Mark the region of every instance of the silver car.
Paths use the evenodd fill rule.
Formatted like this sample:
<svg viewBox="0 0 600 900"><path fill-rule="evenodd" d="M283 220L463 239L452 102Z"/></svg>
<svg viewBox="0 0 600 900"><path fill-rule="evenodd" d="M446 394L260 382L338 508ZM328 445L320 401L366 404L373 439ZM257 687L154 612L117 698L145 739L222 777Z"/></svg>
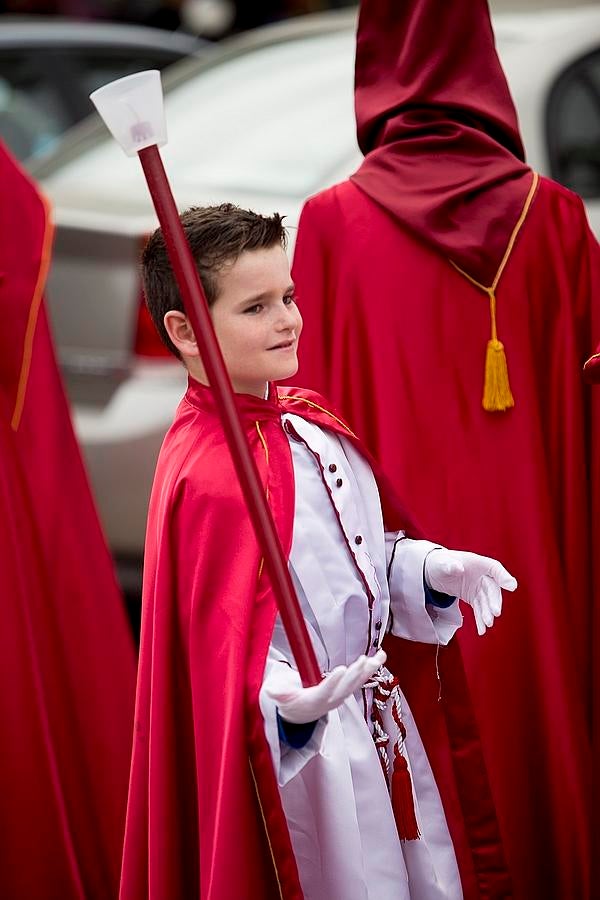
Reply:
<svg viewBox="0 0 600 900"><path fill-rule="evenodd" d="M162 68L189 56L210 50L211 45L191 35L120 23L81 21L31 16L22 19L1 16L0 24L0 136L17 158L24 161L43 156L56 147L65 131L90 113L89 93L104 83L145 68Z"/></svg>
<svg viewBox="0 0 600 900"><path fill-rule="evenodd" d="M156 222L138 161L128 159L95 119L78 130L62 151L35 171L54 204L58 230L48 292L57 343L74 411L75 421L110 544L118 556L139 555L143 545L146 508L157 451L185 385L185 372L158 343L143 306L138 266L140 249ZM304 198L352 173L360 161L353 116L354 15L346 12L324 14L261 30L224 44L208 58L174 67L165 81L169 143L162 153L179 207L230 200L266 213L285 212L292 239ZM499 48L520 115L522 129L531 164L584 195L593 226L600 234L600 8L496 17Z"/></svg>

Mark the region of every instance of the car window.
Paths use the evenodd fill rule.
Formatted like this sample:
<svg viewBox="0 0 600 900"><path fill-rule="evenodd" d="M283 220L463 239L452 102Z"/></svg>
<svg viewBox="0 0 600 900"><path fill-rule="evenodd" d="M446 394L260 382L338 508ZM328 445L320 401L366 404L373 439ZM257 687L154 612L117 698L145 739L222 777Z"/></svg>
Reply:
<svg viewBox="0 0 600 900"><path fill-rule="evenodd" d="M64 131L72 122L69 112L61 100L55 81L48 73L44 65L44 54L25 51L21 54L4 52L0 58L0 135L16 157L22 161L30 157L39 157L51 151Z"/></svg>
<svg viewBox="0 0 600 900"><path fill-rule="evenodd" d="M563 73L552 90L548 107L547 126L551 173L554 178L585 198L600 198L600 51L596 51L580 60Z"/></svg>

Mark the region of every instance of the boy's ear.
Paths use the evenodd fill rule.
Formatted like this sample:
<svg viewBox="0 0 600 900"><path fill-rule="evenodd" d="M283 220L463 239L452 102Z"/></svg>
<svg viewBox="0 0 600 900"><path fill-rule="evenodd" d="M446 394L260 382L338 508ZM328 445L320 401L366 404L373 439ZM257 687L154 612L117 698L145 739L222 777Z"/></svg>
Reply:
<svg viewBox="0 0 600 900"><path fill-rule="evenodd" d="M182 356L196 357L200 355L190 322L185 314L179 311L171 310L164 315L164 325L170 339Z"/></svg>

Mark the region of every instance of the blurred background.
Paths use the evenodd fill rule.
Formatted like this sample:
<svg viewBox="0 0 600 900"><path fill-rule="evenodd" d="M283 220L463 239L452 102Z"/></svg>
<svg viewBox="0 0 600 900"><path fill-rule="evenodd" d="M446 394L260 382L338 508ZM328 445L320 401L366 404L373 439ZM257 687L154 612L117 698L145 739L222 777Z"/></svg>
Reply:
<svg viewBox="0 0 600 900"><path fill-rule="evenodd" d="M93 112L88 93L112 79L146 68L162 68L169 139L163 156L180 207L228 200L268 213L285 213L293 250L295 227L305 198L350 174L360 163L353 118L353 72L355 7L340 0L57 0L0 0L0 136L40 183L52 202L57 229L47 295L57 350L99 512L134 616L137 608L147 502L158 448L185 387L185 372L160 344L145 310L138 271L139 252L156 222L137 161L125 158ZM515 100L530 165L583 195L592 227L600 236L600 4L595 0L568 5L565 0L493 0L492 11L499 52Z"/></svg>
<svg viewBox="0 0 600 900"><path fill-rule="evenodd" d="M146 25L172 30L182 29L196 35L202 35L210 39L219 39L229 34L295 16L355 5L347 0L1 0L0 13L21 16L32 15L74 17L99 21L114 21ZM516 11L568 7L566 0L490 0L493 11ZM580 0L579 5L594 5L598 0Z"/></svg>

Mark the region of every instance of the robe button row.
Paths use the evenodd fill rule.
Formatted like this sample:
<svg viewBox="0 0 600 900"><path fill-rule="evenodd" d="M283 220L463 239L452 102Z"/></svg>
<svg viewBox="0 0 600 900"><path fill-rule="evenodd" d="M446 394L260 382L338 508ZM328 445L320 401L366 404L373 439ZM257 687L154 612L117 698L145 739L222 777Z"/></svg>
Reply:
<svg viewBox="0 0 600 900"><path fill-rule="evenodd" d="M337 478L336 483L336 485L338 488L342 486L343 482L342 478Z"/></svg>
<svg viewBox="0 0 600 900"><path fill-rule="evenodd" d="M382 626L382 621L377 621L375 624L375 628L377 631L381 630Z"/></svg>
<svg viewBox="0 0 600 900"><path fill-rule="evenodd" d="M356 535L354 541L355 539L355 544L358 545L362 544L363 539L361 535Z"/></svg>
<svg viewBox="0 0 600 900"><path fill-rule="evenodd" d="M328 468L331 473L333 473L337 471L337 467L336 464L332 463L333 464L329 464Z"/></svg>

